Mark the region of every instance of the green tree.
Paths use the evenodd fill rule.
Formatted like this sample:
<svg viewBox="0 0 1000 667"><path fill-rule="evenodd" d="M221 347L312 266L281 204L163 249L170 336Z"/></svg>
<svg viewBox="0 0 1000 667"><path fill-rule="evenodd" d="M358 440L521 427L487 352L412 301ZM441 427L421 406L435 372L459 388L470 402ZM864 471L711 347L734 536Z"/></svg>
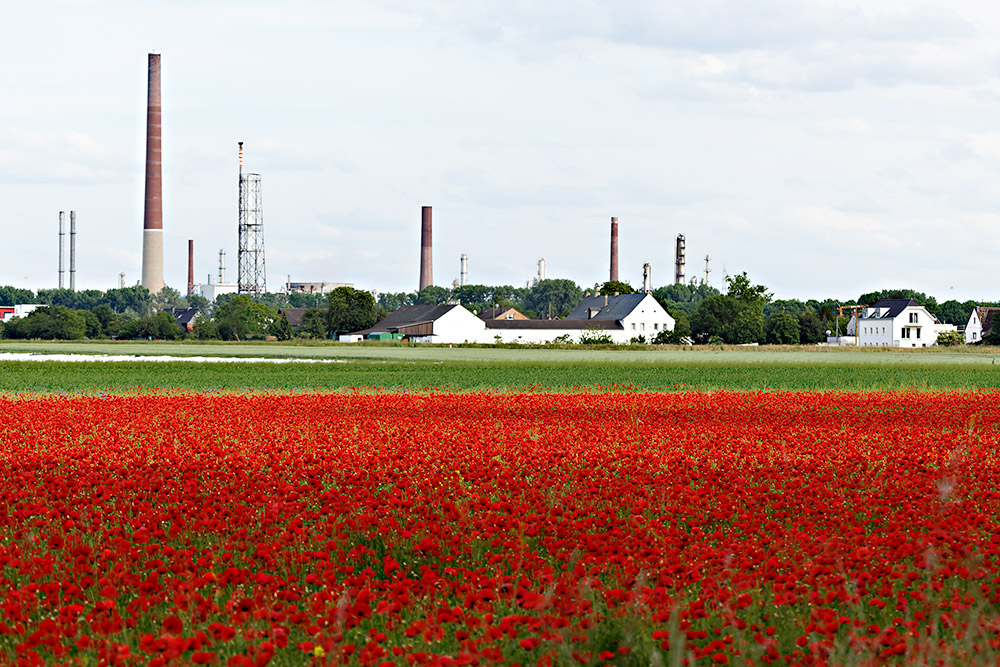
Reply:
<svg viewBox="0 0 1000 667"><path fill-rule="evenodd" d="M272 308L263 304L256 303L247 295L237 295L216 309L215 320L217 324L220 337L224 340L241 340L249 337L265 335L270 323L277 318L277 312Z"/></svg>
<svg viewBox="0 0 1000 667"><path fill-rule="evenodd" d="M440 286L430 285L417 293L415 304L437 305L446 303L451 297L449 289Z"/></svg>
<svg viewBox="0 0 1000 667"><path fill-rule="evenodd" d="M76 310L84 318L85 328L85 337L91 339L96 339L104 337L103 327L101 326L101 322L93 312L89 310Z"/></svg>
<svg viewBox="0 0 1000 667"><path fill-rule="evenodd" d="M37 303L35 295L32 291L7 285L8 286L0 286L0 306L12 306L22 304L30 304Z"/></svg>
<svg viewBox="0 0 1000 667"><path fill-rule="evenodd" d="M752 285L745 271L738 275L724 277L727 284L727 295L747 305L758 305L762 306L770 302L772 295L764 285Z"/></svg>
<svg viewBox="0 0 1000 667"><path fill-rule="evenodd" d="M216 340L220 338L218 325L215 321L208 319L204 319L195 322L193 329L194 337L200 340Z"/></svg>
<svg viewBox="0 0 1000 667"><path fill-rule="evenodd" d="M632 294L637 292L626 282L608 280L599 288L600 294L607 294L611 295L616 293L621 294Z"/></svg>
<svg viewBox="0 0 1000 667"><path fill-rule="evenodd" d="M941 322L963 326L967 324L971 314L978 304L977 302L972 300L964 302L960 302L956 300L949 300L940 304L937 312L935 313Z"/></svg>
<svg viewBox="0 0 1000 667"><path fill-rule="evenodd" d="M724 333L732 323L743 306L737 299L728 295L719 295L707 298L701 302L692 316L690 323L692 334L696 341L700 343L705 343L713 336L724 337Z"/></svg>
<svg viewBox="0 0 1000 667"><path fill-rule="evenodd" d="M174 308L186 308L187 304L186 299L182 298L179 291L168 286L164 286L158 293L154 295L152 302L152 309L158 311L166 310Z"/></svg>
<svg viewBox="0 0 1000 667"><path fill-rule="evenodd" d="M329 321L328 312L317 308L308 310L303 313L302 324L299 331L301 337L320 339L325 339L329 338L328 322Z"/></svg>
<svg viewBox="0 0 1000 667"><path fill-rule="evenodd" d="M102 303L96 307L91 311L97 319L100 325L102 335L111 337L118 335L119 319L116 313L106 304Z"/></svg>
<svg viewBox="0 0 1000 667"><path fill-rule="evenodd" d="M543 318L554 317L564 317L583 300L583 291L574 281L567 279L546 279L539 282L527 291L523 300L523 309L533 311Z"/></svg>
<svg viewBox="0 0 1000 667"><path fill-rule="evenodd" d="M374 296L369 292L345 286L334 290L329 294L327 316L327 327L330 334L335 335L339 333L356 331L368 328L375 324L377 315ZM421 294L433 288L428 287Z"/></svg>
<svg viewBox="0 0 1000 667"><path fill-rule="evenodd" d="M291 339L292 335L292 331L289 322L285 313L280 313L280 316L272 322L269 328L269 334L273 336L280 341L286 341ZM320 312L322 318L322 310Z"/></svg>
<svg viewBox="0 0 1000 667"><path fill-rule="evenodd" d="M729 344L747 344L764 342L764 320L763 309L758 305L747 305L740 309L731 323L726 328L723 333L723 337Z"/></svg>
<svg viewBox="0 0 1000 667"><path fill-rule="evenodd" d="M379 293L377 301L377 306L379 310L387 314L395 311L404 306L416 304L416 293L398 292L400 293Z"/></svg>
<svg viewBox="0 0 1000 667"><path fill-rule="evenodd" d="M86 322L84 317L80 312L61 306L50 306L36 309L23 318L15 318L7 323L4 332L7 337L21 339L41 339L76 340L84 338L86 334Z"/></svg>
<svg viewBox="0 0 1000 667"><path fill-rule="evenodd" d="M807 312L801 314L798 319L799 329L799 342L802 344L812 344L823 342L826 338L826 330L832 325L825 321L814 313Z"/></svg>
<svg viewBox="0 0 1000 667"><path fill-rule="evenodd" d="M940 346L948 346L965 345L965 339L963 335L957 331L943 331L938 334L936 341L936 344Z"/></svg>
<svg viewBox="0 0 1000 667"><path fill-rule="evenodd" d="M799 320L795 315L790 312L781 311L771 316L767 321L766 342L772 344L783 344L788 345L800 343L800 329Z"/></svg>

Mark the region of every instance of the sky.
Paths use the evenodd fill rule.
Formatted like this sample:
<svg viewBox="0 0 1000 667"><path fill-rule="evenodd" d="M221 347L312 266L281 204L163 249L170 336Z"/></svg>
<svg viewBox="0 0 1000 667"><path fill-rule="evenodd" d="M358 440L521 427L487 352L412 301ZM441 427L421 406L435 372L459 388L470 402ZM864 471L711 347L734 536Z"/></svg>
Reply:
<svg viewBox="0 0 1000 667"><path fill-rule="evenodd" d="M420 206L433 205L434 284L449 286L459 275L461 253L469 256L469 283L525 285L545 257L548 278L570 278L585 288L608 278L610 217L620 221L620 279L641 286L643 263L651 263L654 287L673 282L675 237L686 235L687 275L705 279L705 255L710 256L709 284L724 288L724 275L745 272L780 298L852 300L869 291L905 287L946 299L1000 300L996 279L1000 250L1000 4L977 1L607 0L454 0L146 1L33 0L10 7L0 29L0 220L4 248L0 282L36 290L58 286L58 211L77 211L77 289L105 289L138 282L141 272L147 53L162 54L165 280L183 293L187 282L187 239L195 240L195 282L217 281L219 249L226 251L227 281L236 280L238 141L244 141L246 170L261 173L267 284L273 292L286 282L345 282L382 292L415 291L419 280Z"/></svg>

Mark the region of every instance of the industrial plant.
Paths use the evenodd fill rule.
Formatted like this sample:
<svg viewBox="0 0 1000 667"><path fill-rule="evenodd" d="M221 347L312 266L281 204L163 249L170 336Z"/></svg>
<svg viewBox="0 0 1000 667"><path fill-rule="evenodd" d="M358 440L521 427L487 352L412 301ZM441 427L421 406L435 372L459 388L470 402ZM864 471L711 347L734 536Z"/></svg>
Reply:
<svg viewBox="0 0 1000 667"><path fill-rule="evenodd" d="M245 169L244 141L238 141L237 252L235 280L226 278L226 249L219 249L216 279L210 272L204 283L196 283L195 239L187 239L187 278L185 294L189 296L199 295L211 301L224 294L234 293L258 296L267 293L261 174ZM155 295L164 288L163 174L161 54L149 52L147 63L147 89L144 192L141 285ZM423 205L420 214L420 242L418 292L434 285L433 262L432 205ZM353 286L347 281L300 282L288 277L278 290L290 294L325 294L340 286ZM619 281L619 217L611 217L609 281ZM69 211L69 290L76 289L76 211ZM59 249L58 286L65 289L65 211L59 211ZM677 234L675 250L675 283L685 283L685 235ZM469 285L469 255L461 253L459 277L454 282L455 287ZM648 294L652 289L652 265L647 261L643 266L642 291ZM537 264L537 273L527 284L536 285L546 280L546 259L540 258ZM706 254L704 283L708 284L709 258ZM124 288L126 275L122 271L119 283Z"/></svg>

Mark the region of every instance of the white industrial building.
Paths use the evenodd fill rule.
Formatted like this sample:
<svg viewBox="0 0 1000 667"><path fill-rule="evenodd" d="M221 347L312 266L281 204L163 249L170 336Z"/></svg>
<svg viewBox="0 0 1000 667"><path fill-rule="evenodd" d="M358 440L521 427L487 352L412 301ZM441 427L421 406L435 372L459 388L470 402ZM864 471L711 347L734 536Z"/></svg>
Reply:
<svg viewBox="0 0 1000 667"><path fill-rule="evenodd" d="M942 323L923 306L911 299L883 299L862 310L859 317L852 321L848 328L848 333L856 336L858 346L867 347L928 347L936 345L937 334L947 331L957 331L957 326Z"/></svg>
<svg viewBox="0 0 1000 667"><path fill-rule="evenodd" d="M19 304L11 306L0 306L0 322L7 322L16 317L19 318L24 317L36 309L45 307L44 305L30 304Z"/></svg>
<svg viewBox="0 0 1000 667"><path fill-rule="evenodd" d="M577 343L585 336L608 335L614 343L626 344L639 337L649 342L660 332L673 330L674 320L651 294L607 295L588 296L563 320L537 320L515 319L482 320L458 304L407 306L399 309L369 329L340 336L341 342L357 342L366 338L404 337L415 342L450 343L547 343L559 339Z"/></svg>

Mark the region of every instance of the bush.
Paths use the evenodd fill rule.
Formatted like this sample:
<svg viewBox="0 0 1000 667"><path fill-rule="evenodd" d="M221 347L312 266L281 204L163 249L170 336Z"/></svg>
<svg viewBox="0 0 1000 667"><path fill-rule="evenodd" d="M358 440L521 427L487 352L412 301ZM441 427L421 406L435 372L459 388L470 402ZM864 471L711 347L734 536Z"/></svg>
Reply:
<svg viewBox="0 0 1000 667"><path fill-rule="evenodd" d="M936 340L936 344L939 346L948 346L965 345L965 339L963 335L956 331L944 331L939 333Z"/></svg>

